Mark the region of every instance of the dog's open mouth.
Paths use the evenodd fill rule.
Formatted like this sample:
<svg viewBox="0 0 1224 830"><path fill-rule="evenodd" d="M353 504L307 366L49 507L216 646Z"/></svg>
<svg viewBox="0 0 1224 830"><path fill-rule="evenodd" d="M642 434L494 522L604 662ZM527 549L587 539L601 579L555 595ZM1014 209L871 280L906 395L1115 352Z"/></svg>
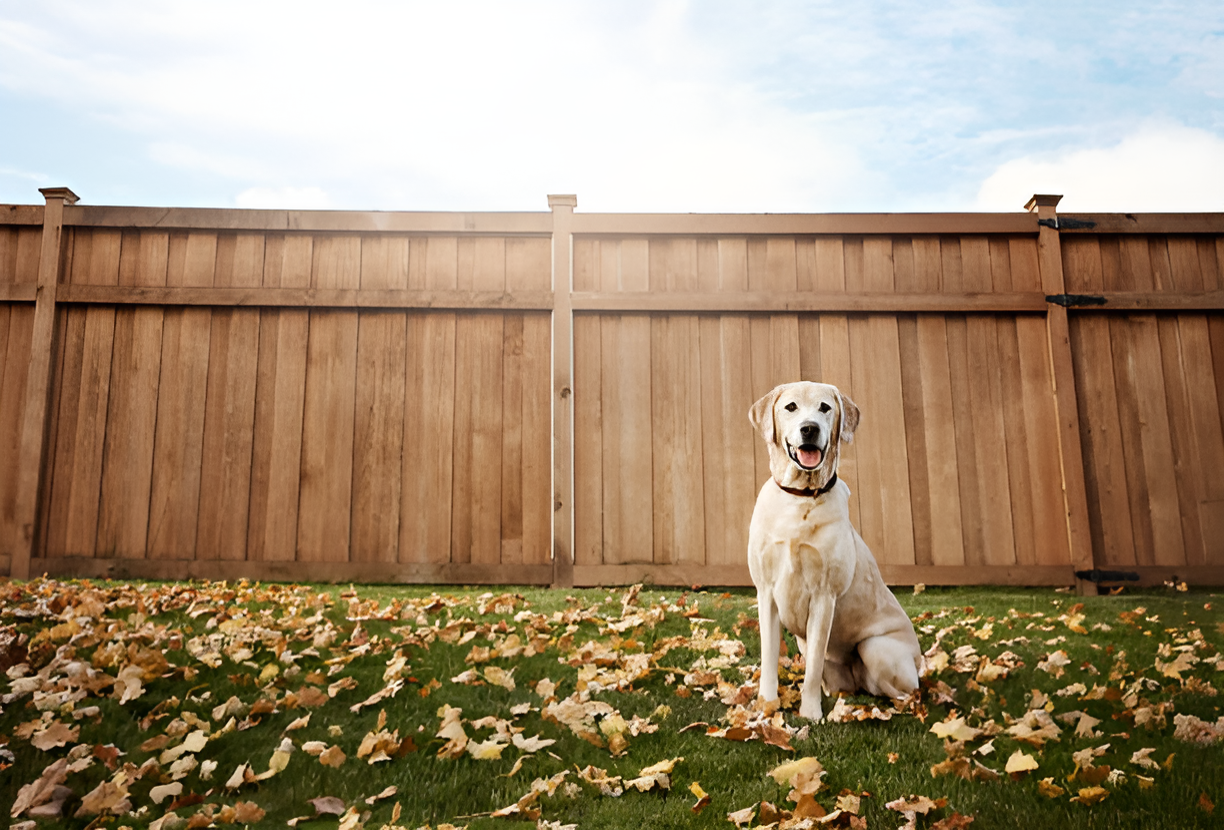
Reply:
<svg viewBox="0 0 1224 830"><path fill-rule="evenodd" d="M803 470L809 471L818 467L823 459L823 451L814 444L804 444L797 447L788 444L788 451L793 462Z"/></svg>

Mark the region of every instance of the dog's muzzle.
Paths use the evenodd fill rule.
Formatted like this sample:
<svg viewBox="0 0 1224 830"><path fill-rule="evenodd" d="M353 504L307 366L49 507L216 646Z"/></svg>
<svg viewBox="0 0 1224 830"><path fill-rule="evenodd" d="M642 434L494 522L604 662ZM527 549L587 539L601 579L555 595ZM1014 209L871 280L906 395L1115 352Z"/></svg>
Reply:
<svg viewBox="0 0 1224 830"><path fill-rule="evenodd" d="M787 448L788 454L792 461L804 471L810 471L816 469L824 459L825 447L821 446L820 437L820 428L818 424L809 422L800 425L799 431L801 442L796 445L787 440Z"/></svg>

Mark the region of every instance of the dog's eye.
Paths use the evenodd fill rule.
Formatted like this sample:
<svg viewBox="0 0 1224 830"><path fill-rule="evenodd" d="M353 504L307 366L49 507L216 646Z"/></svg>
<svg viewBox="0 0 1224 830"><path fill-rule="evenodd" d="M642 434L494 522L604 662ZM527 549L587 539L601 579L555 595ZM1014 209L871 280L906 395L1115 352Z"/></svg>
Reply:
<svg viewBox="0 0 1224 830"><path fill-rule="evenodd" d="M795 412L797 409L797 403L791 402L785 406L786 411L791 412Z"/></svg>
<svg viewBox="0 0 1224 830"><path fill-rule="evenodd" d="M831 408L828 403L822 403L819 408L819 411L823 413L829 412Z"/></svg>

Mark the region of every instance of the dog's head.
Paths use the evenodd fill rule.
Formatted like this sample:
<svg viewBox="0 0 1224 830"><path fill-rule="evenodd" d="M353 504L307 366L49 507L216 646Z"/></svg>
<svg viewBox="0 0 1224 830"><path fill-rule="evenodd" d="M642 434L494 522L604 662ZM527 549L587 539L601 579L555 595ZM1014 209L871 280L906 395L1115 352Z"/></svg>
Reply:
<svg viewBox="0 0 1224 830"><path fill-rule="evenodd" d="M856 404L832 385L812 382L798 382L778 386L755 403L750 409L749 418L768 444L772 476L781 485L786 487L819 489L831 480L837 469L840 441L851 442L861 415Z"/></svg>

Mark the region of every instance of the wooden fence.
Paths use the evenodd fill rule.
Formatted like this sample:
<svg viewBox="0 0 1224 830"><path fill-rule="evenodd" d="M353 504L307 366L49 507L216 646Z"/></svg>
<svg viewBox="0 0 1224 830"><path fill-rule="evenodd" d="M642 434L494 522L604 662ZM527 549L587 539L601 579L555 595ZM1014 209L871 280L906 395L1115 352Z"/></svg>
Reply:
<svg viewBox="0 0 1224 830"><path fill-rule="evenodd" d="M749 584L744 552L754 493L768 476L764 448L745 417L751 403L778 383L802 378L835 383L860 404L864 420L840 467L853 492L852 515L891 583L1071 584L1076 570L1128 570L1152 580L1224 584L1224 215L1057 216L1057 197L1034 197L1029 213L913 215L609 215L576 213L574 197L550 197L550 212L509 214L347 213L85 207L65 189L45 189L46 206L0 206L0 573L420 582Z"/></svg>

